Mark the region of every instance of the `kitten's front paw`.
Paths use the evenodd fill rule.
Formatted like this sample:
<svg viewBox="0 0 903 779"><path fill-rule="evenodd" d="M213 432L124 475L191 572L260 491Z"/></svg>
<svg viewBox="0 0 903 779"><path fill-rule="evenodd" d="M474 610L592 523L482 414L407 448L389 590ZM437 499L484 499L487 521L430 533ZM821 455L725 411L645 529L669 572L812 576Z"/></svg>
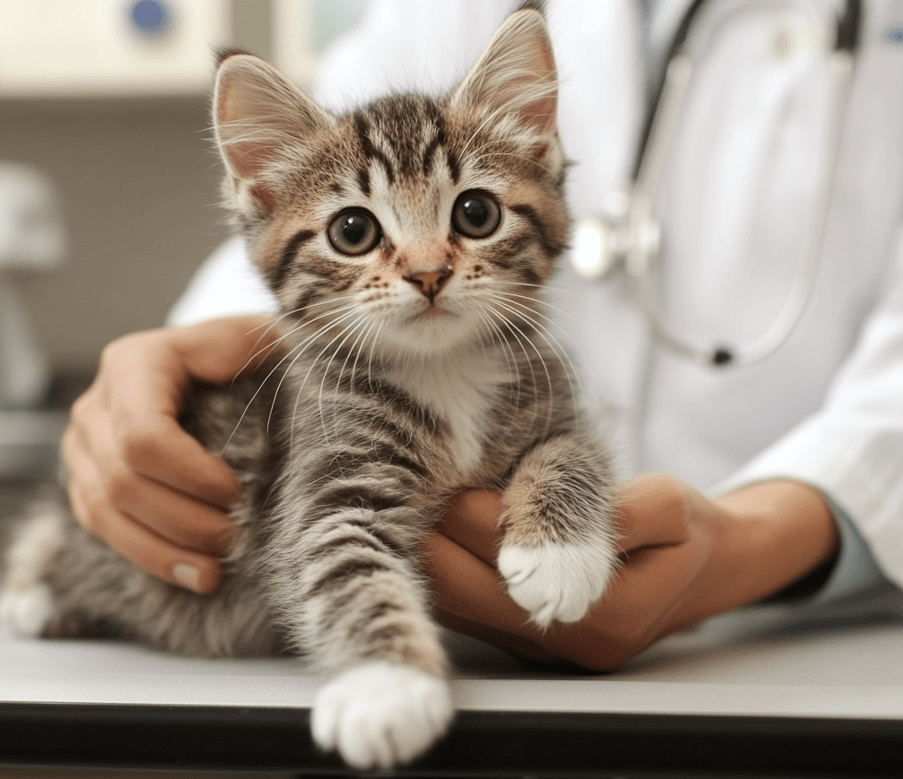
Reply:
<svg viewBox="0 0 903 779"><path fill-rule="evenodd" d="M52 616L53 602L49 588L44 583L25 588L6 588L0 595L0 622L6 631L15 636L25 638L37 637L41 634Z"/></svg>
<svg viewBox="0 0 903 779"><path fill-rule="evenodd" d="M597 547L550 543L539 547L529 547L521 545L502 545L497 563L500 572L506 581L509 594L515 602L530 613L532 621L543 629L553 621L574 622L582 618L588 609L604 592L616 568L616 554L613 549L601 545Z"/></svg>
<svg viewBox="0 0 903 779"><path fill-rule="evenodd" d="M357 769L388 768L411 761L424 752L447 730L453 715L453 708L448 684L445 680L413 667L385 662L372 662L349 670L326 684L318 694L312 713L312 733L314 740L321 748L338 751L347 764Z"/></svg>

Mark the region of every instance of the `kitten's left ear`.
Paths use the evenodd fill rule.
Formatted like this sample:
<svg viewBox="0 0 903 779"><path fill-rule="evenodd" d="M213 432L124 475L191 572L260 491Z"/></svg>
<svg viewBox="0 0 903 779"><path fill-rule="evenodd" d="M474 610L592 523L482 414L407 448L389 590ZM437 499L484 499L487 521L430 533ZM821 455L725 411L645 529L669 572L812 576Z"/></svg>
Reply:
<svg viewBox="0 0 903 779"><path fill-rule="evenodd" d="M299 91L273 67L256 56L242 52L225 52L220 55L213 96L213 122L217 143L227 168L237 185L245 182L258 204L269 210L276 203L266 173L266 166L287 146L301 143L314 131L331 126L334 118Z"/></svg>
<svg viewBox="0 0 903 779"><path fill-rule="evenodd" d="M524 7L509 16L498 29L477 62L452 95L453 104L477 104L488 105L496 115L513 115L519 118L523 128L542 136L555 136L558 88L557 72L550 39L543 14L536 7Z"/></svg>

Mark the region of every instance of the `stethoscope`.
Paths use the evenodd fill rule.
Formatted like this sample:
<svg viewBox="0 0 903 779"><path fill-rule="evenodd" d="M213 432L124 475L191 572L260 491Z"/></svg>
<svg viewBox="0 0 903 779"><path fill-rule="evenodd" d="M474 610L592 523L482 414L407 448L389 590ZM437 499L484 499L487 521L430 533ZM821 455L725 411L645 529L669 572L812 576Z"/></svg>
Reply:
<svg viewBox="0 0 903 779"><path fill-rule="evenodd" d="M653 294L653 275L662 253L661 230L653 209L672 138L675 134L694 69L694 52L690 32L705 0L694 0L679 26L668 51L664 76L650 105L641 134L630 190L611 193L606 203L608 217L581 220L575 232L571 257L575 271L585 279L608 279L619 269L624 269L634 283L636 297L653 340L674 353L700 364L720 366L753 363L771 355L786 341L800 318L813 290L821 252L847 100L859 36L861 0L847 0L843 12L838 15L829 64L834 76L833 117L822 147L807 238L782 310L760 338L744 346L717 345L709 348L691 344L668 328L659 316Z"/></svg>

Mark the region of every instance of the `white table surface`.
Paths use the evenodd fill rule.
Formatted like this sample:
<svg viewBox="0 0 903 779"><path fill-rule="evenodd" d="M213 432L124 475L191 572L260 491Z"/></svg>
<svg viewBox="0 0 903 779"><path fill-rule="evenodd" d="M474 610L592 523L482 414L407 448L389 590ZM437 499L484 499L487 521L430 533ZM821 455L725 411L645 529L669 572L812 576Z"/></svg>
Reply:
<svg viewBox="0 0 903 779"><path fill-rule="evenodd" d="M452 639L453 654L458 668L452 685L459 710L797 717L903 720L903 621L777 631L769 628L740 631L717 625L672 637L636 658L628 667L610 675L582 677L529 671L497 650L459 636ZM197 660L168 656L131 645L82 641L19 640L0 636L0 703L65 703L308 708L320 681L293 660Z"/></svg>

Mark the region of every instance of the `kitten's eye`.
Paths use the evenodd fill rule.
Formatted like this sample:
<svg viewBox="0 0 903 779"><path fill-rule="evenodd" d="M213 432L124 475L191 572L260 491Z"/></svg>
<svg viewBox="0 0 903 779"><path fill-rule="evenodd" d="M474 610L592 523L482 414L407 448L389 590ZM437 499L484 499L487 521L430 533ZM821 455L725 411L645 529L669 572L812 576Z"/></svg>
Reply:
<svg viewBox="0 0 903 779"><path fill-rule="evenodd" d="M349 256L357 256L370 251L378 244L382 236L380 225L374 216L367 211L358 209L342 212L332 221L327 229L327 236L331 244L336 251Z"/></svg>
<svg viewBox="0 0 903 779"><path fill-rule="evenodd" d="M496 200L486 192L476 191L468 191L460 195L455 202L452 214L452 222L456 231L470 238L485 238L492 234L499 226L501 219L501 209Z"/></svg>

